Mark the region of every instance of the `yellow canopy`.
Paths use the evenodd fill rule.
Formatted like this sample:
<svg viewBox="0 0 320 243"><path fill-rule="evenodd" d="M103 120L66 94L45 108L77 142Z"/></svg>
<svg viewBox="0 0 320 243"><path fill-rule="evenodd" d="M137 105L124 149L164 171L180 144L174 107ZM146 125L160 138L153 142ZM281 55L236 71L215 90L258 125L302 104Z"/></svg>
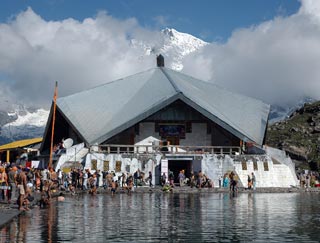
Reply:
<svg viewBox="0 0 320 243"><path fill-rule="evenodd" d="M17 148L21 147L19 148L23 147L42 142L42 138L34 138L30 139L20 140L10 143L0 146L0 151L8 150Z"/></svg>

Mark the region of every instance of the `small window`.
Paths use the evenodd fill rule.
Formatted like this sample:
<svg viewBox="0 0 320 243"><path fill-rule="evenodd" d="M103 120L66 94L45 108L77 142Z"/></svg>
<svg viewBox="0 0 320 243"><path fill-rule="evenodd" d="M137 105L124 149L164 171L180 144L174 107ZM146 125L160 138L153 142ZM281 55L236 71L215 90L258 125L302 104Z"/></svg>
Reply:
<svg viewBox="0 0 320 243"><path fill-rule="evenodd" d="M257 161L254 161L253 164L254 170L257 171L258 170L258 166Z"/></svg>
<svg viewBox="0 0 320 243"><path fill-rule="evenodd" d="M264 162L263 165L264 163L264 171L269 171L268 164L268 162Z"/></svg>
<svg viewBox="0 0 320 243"><path fill-rule="evenodd" d="M105 171L109 171L109 161L104 161L103 171L104 170Z"/></svg>
<svg viewBox="0 0 320 243"><path fill-rule="evenodd" d="M97 170L97 161L98 160L94 159L92 160L91 161L91 169L93 170Z"/></svg>
<svg viewBox="0 0 320 243"><path fill-rule="evenodd" d="M116 161L116 167L115 171L117 172L121 172L121 161Z"/></svg>
<svg viewBox="0 0 320 243"><path fill-rule="evenodd" d="M244 162L243 160L242 165L242 170L247 170L247 162Z"/></svg>

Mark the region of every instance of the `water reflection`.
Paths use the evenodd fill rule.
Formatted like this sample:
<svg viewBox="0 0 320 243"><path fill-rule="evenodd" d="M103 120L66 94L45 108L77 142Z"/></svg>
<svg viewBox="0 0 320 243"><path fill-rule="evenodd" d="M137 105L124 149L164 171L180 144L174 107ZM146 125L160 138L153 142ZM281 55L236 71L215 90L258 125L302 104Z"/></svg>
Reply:
<svg viewBox="0 0 320 243"><path fill-rule="evenodd" d="M67 198L65 202L55 202L47 209L35 209L19 217L6 227L1 229L0 243L5 242L126 242L246 242L254 241L259 242L319 242L320 232L320 194L256 194L252 193L232 195L228 194L211 194L135 194L129 195L123 194L112 197L108 195L98 195L94 196L86 195Z"/></svg>

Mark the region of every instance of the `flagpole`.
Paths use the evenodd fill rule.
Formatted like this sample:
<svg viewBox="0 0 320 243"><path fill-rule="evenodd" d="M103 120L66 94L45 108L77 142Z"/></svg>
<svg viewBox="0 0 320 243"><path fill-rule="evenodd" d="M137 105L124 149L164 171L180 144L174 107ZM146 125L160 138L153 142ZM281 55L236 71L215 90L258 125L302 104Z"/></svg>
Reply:
<svg viewBox="0 0 320 243"><path fill-rule="evenodd" d="M52 124L52 128L50 149L50 155L48 167L51 167L52 165L52 156L53 150L54 134L55 124L56 108L56 101L58 93L58 83L56 80L55 87L53 101L53 109Z"/></svg>

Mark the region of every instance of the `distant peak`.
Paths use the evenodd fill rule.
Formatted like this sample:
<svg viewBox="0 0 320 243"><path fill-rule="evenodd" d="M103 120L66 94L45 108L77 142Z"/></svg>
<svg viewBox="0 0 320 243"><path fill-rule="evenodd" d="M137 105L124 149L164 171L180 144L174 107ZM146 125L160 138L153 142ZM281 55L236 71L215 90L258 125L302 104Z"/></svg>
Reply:
<svg viewBox="0 0 320 243"><path fill-rule="evenodd" d="M166 28L162 30L161 29L161 33L165 36L169 37L170 40L176 40L184 42L196 42L203 45L207 44L206 42L190 34L186 33L180 32L172 28Z"/></svg>
<svg viewBox="0 0 320 243"><path fill-rule="evenodd" d="M177 32L175 29L171 28L166 28L161 31L161 32L166 35L170 37L173 37Z"/></svg>

